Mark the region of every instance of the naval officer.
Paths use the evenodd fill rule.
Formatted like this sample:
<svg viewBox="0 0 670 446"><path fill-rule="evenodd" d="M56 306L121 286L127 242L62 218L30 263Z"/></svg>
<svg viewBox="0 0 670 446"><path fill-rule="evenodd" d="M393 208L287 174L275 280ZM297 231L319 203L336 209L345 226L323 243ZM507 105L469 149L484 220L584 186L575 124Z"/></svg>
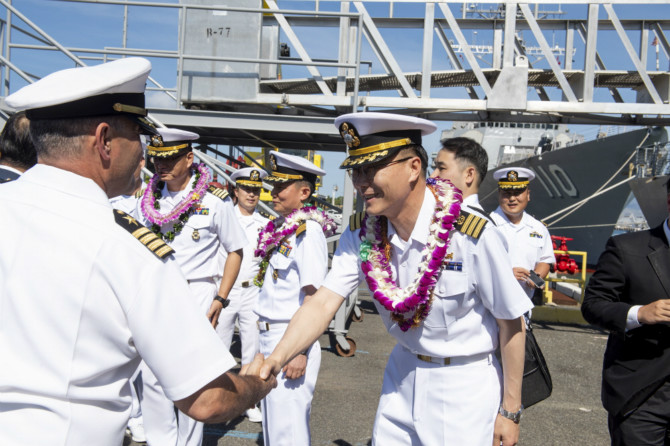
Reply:
<svg viewBox="0 0 670 446"><path fill-rule="evenodd" d="M202 421L219 422L233 418L266 394L274 383L226 372L236 363L192 301L191 291L172 256L172 250L129 215L113 210L107 198L119 195L132 188L132 174L141 159L140 134L155 131L145 116L144 87L152 65L144 58L125 58L110 63L55 72L9 96L5 103L18 110L27 110L31 133L38 155L38 163L15 181L0 186L0 325L0 353L3 359L0 375L0 445L84 445L117 446L122 443L130 408L129 379L143 358L157 376L167 394L181 410Z"/></svg>
<svg viewBox="0 0 670 446"><path fill-rule="evenodd" d="M209 186L210 174L205 164L195 164L191 143L199 138L199 134L179 129L161 128L148 145L147 154L153 161L156 171L138 204L138 214L141 221L175 250L175 258L188 282L198 308L216 328L220 312L230 304L229 293L237 277L242 259L242 250L248 241L234 214L232 203L223 190ZM143 397L142 409L146 436L151 443L163 446L174 445L201 446L204 425L179 411L175 414L172 402L162 391L151 370L142 365ZM221 248L228 253L222 272L218 260Z"/></svg>
<svg viewBox="0 0 670 446"><path fill-rule="evenodd" d="M461 445L514 444L518 441L524 350L524 325L521 317L530 307L530 302L518 299L522 289L509 272L511 267L499 232L490 229L491 224L468 203L476 204L476 195L468 199L481 181L481 174L468 159L455 158L450 151L447 170L453 172L452 181L463 191L464 203L460 193L450 182L425 177L427 158L420 137L436 130L435 124L419 118L377 113L357 113L339 116L335 123L350 151L342 166L350 171L354 184L366 205L366 214L355 216L343 233L332 263L332 268L322 286L294 316L283 338L263 367L261 376L279 371L280 367L312 343L325 329L345 297L355 290L361 280L366 280L387 330L398 342L388 361L373 432L373 445ZM500 343L502 351L503 370L493 354Z"/></svg>
<svg viewBox="0 0 670 446"><path fill-rule="evenodd" d="M265 180L273 185L272 195L274 210L282 216L269 223L260 233L256 254L262 257L261 266L255 282L261 289L255 311L258 316L260 351L265 356L270 354L282 336L291 318L300 307L309 300L321 284L327 272L328 260L327 246L325 234L334 229L334 223L320 210L313 206L302 206L309 200L315 189L317 177L326 173L304 158L272 151L271 158L272 173ZM261 405L263 420L263 437L265 446L284 446L311 445L309 425L312 399L321 360L321 350L317 340L312 339L309 345L304 345L299 354L285 364L277 377L278 385L275 392L264 399Z"/></svg>
<svg viewBox="0 0 670 446"><path fill-rule="evenodd" d="M537 287L530 278L530 271L534 271L540 277L544 279L550 271L551 264L556 263L550 235L545 225L525 211L530 199L530 192L529 183L536 177L532 170L521 167L507 167L496 170L493 175L494 179L498 180L498 191L499 205L490 216L507 241L511 261L515 278L519 281L527 296L532 299Z"/></svg>
<svg viewBox="0 0 670 446"><path fill-rule="evenodd" d="M238 277L229 294L230 305L221 314L216 329L225 345L230 349L236 320L239 326L239 335L242 346L241 353L241 365L250 364L258 350L258 329L256 323L258 318L254 311L260 290L254 283L254 279L260 268L260 258L254 255L260 230L266 226L269 219L263 216L256 210L262 189L262 182L268 173L257 167L245 167L234 172L229 179L235 183L234 194L237 202L234 208L236 217L245 233L248 242L243 249L243 256ZM255 407L247 410L245 414L251 422L262 422L261 411Z"/></svg>

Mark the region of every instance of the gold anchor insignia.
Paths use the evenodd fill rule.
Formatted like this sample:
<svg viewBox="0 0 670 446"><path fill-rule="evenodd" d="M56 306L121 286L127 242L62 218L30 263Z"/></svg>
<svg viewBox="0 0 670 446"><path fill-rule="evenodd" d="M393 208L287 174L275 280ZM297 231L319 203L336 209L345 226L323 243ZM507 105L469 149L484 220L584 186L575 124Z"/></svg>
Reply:
<svg viewBox="0 0 670 446"><path fill-rule="evenodd" d="M508 181L516 182L518 179L518 175L516 171L510 171L508 174Z"/></svg>
<svg viewBox="0 0 670 446"><path fill-rule="evenodd" d="M447 260L453 260L454 254L452 253L448 253L445 258Z"/></svg>
<svg viewBox="0 0 670 446"><path fill-rule="evenodd" d="M254 181L258 181L260 176L260 175L259 171L253 169L250 175L250 180Z"/></svg>
<svg viewBox="0 0 670 446"><path fill-rule="evenodd" d="M151 145L155 147L162 147L164 143L162 137L159 135L152 135L151 138Z"/></svg>
<svg viewBox="0 0 670 446"><path fill-rule="evenodd" d="M360 144L360 140L357 135L357 133L354 126L349 123L345 122L340 125L340 133L345 143L350 149L354 147L358 147Z"/></svg>
<svg viewBox="0 0 670 446"><path fill-rule="evenodd" d="M192 234L192 239L196 241L198 241L200 238L199 230L195 229Z"/></svg>
<svg viewBox="0 0 670 446"><path fill-rule="evenodd" d="M277 170L276 157L273 155L271 155L270 159L271 163L271 167L273 171L275 171Z"/></svg>
<svg viewBox="0 0 670 446"><path fill-rule="evenodd" d="M462 225L465 221L465 216L461 215L460 215L457 221L457 224L461 224Z"/></svg>

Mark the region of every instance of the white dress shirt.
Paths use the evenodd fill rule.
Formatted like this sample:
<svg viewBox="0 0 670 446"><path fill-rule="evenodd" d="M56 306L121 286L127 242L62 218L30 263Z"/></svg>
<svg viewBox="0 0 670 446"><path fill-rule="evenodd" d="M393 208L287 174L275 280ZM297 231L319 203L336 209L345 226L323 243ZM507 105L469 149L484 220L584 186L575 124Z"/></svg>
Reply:
<svg viewBox="0 0 670 446"><path fill-rule="evenodd" d="M0 445L94 445L115 446L121 444L129 413L131 400L129 382L142 357L155 373L170 398L175 401L189 396L235 365L235 360L227 351L193 302L187 283L173 257L162 261L116 222L107 195L91 180L55 167L36 165L19 179L0 188L0 314Z"/></svg>

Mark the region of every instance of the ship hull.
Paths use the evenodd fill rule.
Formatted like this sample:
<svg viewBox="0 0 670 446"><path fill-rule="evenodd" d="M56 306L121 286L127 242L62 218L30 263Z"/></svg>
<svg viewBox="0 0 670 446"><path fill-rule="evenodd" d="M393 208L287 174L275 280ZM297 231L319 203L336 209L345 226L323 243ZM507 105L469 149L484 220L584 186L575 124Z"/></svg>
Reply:
<svg viewBox="0 0 670 446"><path fill-rule="evenodd" d="M531 184L531 194L527 212L545 223L552 235L569 237L575 240L568 241L568 249L575 251L587 251L587 264L592 265L596 263L614 229L630 191L630 187L625 183L596 196L599 192L625 180L632 172L635 147L667 141L667 134L664 128L641 129L564 148L499 167L523 166L532 169L537 177ZM480 188L480 200L486 211L491 211L498 206L497 184L492 175L494 169L490 169ZM589 200L572 208L576 204L592 196Z"/></svg>

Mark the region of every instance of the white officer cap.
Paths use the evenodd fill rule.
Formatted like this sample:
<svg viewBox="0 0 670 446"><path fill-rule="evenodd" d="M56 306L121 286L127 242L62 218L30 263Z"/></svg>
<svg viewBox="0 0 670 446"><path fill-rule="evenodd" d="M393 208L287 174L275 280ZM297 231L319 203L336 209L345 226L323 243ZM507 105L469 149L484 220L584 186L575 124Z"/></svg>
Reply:
<svg viewBox="0 0 670 446"><path fill-rule="evenodd" d="M528 187L530 181L531 181L535 178L535 174L531 169L520 167L508 167L496 170L493 174L493 178L498 181L498 188L502 190L519 189L524 189Z"/></svg>
<svg viewBox="0 0 670 446"><path fill-rule="evenodd" d="M342 115L336 118L335 124L348 148L348 156L340 167L344 169L364 166L384 160L393 156L400 150L409 145L414 145L422 147L422 136L432 133L437 129L436 125L428 120L411 116L374 112L362 112ZM427 164L427 157L423 149L422 157Z"/></svg>
<svg viewBox="0 0 670 446"><path fill-rule="evenodd" d="M191 142L200 138L197 133L174 128L157 128L158 134L151 136L150 144L147 146L149 156L160 158L174 158L182 155L192 149Z"/></svg>
<svg viewBox="0 0 670 446"><path fill-rule="evenodd" d="M285 154L280 152L275 151L270 154L270 158L272 173L266 179L266 181L272 183L302 180L308 181L315 185L317 176L325 176L326 172L304 158L297 156Z"/></svg>
<svg viewBox="0 0 670 446"><path fill-rule="evenodd" d="M18 111L25 110L28 118L32 120L76 118L122 114L136 121L147 134L156 134L155 126L147 117L145 106L145 86L152 64L144 58L130 57L99 65L67 69L55 72L17 91L6 98L6 104Z"/></svg>
<svg viewBox="0 0 670 446"><path fill-rule="evenodd" d="M262 186L262 180L267 177L268 173L259 168L253 167L245 167L234 172L230 177L231 181L233 181L237 184L246 186L250 187L261 188Z"/></svg>

